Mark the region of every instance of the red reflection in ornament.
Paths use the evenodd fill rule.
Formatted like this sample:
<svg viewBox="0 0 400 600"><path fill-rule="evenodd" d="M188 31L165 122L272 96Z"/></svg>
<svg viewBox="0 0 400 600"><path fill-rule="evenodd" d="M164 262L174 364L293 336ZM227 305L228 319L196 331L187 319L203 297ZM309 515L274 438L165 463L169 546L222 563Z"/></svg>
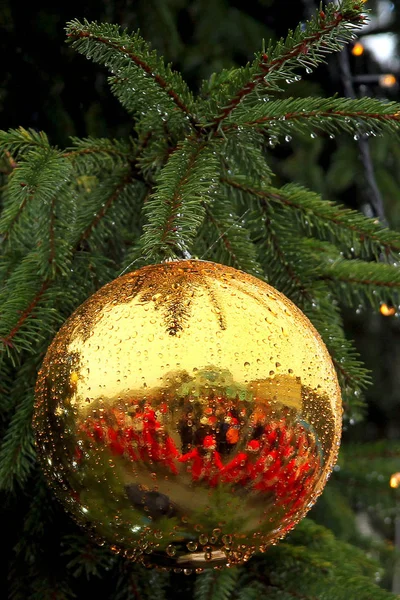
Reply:
<svg viewBox="0 0 400 600"><path fill-rule="evenodd" d="M207 435L204 439L202 445L182 455L178 458L179 462L191 462L190 471L193 481L203 480L211 483L215 477L215 472L220 472L223 468L220 453L216 449L216 440L214 435Z"/></svg>
<svg viewBox="0 0 400 600"><path fill-rule="evenodd" d="M285 507L287 516L293 515L304 504L311 489L322 468L322 454L316 435L312 429L296 419L297 414L285 408L271 418L271 408L267 402L259 403L246 420L242 407L235 407L232 402L222 398L215 398L198 419L190 412L180 430L183 452L179 452L172 437L168 435L162 422L168 412L168 404L162 403L155 411L147 402L137 406L131 415L117 408L98 418L88 418L82 427L82 432L99 445L107 447L111 454L133 462L141 461L145 464L157 464L166 469L168 473L178 476L184 470L191 478L194 484L202 482L212 487L227 486L234 491L244 488L250 493L267 495L273 498L275 505ZM83 459L81 450L77 448L75 458L79 464ZM242 423L247 423L245 441ZM235 448L243 448L235 453Z"/></svg>

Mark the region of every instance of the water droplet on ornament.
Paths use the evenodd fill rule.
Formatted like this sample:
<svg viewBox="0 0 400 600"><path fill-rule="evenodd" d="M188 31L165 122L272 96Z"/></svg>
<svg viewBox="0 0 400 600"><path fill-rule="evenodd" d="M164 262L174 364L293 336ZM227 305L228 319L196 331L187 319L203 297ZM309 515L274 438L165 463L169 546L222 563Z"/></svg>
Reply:
<svg viewBox="0 0 400 600"><path fill-rule="evenodd" d="M189 551L193 552L197 550L198 546L198 544L194 541L190 541L187 543L187 547Z"/></svg>
<svg viewBox="0 0 400 600"><path fill-rule="evenodd" d="M199 541L201 545L207 544L208 540L208 536L204 534L201 534L199 537Z"/></svg>
<svg viewBox="0 0 400 600"><path fill-rule="evenodd" d="M175 546L171 545L168 545L166 549L166 553L171 557L175 555L176 554L176 550Z"/></svg>

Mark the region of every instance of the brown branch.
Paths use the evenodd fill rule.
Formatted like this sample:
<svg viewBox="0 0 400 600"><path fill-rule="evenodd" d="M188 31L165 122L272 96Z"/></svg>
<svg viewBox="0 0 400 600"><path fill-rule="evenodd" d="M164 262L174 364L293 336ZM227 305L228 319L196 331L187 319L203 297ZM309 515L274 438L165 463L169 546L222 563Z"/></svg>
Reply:
<svg viewBox="0 0 400 600"><path fill-rule="evenodd" d="M281 68L286 62L299 56L307 54L310 46L319 41L327 34L334 30L345 19L350 23L354 21L359 22L363 20L363 16L358 14L352 18L348 18L340 12L335 12L332 22L325 21L321 18L320 30L306 37L291 49L285 52L280 56L270 61L265 53L262 56L262 60L259 64L260 72L249 82L241 88L222 111L220 115L212 122L212 129L216 130L224 119L226 119L242 100L246 96L260 83L264 83L268 87L268 83L265 78L273 71Z"/></svg>
<svg viewBox="0 0 400 600"><path fill-rule="evenodd" d="M21 316L15 325L8 334L8 335L0 339L4 346L12 347L12 340L18 332L24 323L34 310L39 302L44 293L50 286L53 280L49 278L44 280L40 289L28 306L23 312ZM130 173L124 179L118 186L106 203L96 215L91 224L89 225L81 236L74 248L74 252L78 249L81 242L88 237L94 228L104 216L109 208L117 198L122 189L125 187L130 180Z"/></svg>
<svg viewBox="0 0 400 600"><path fill-rule="evenodd" d="M265 222L266 228L268 229L269 237L275 252L293 284L305 301L309 302L313 302L313 297L304 285L300 278L287 261L284 253L279 246L277 237L271 227L271 220L267 212L267 205L261 198L260 203L264 212L266 213Z"/></svg>
<svg viewBox="0 0 400 600"><path fill-rule="evenodd" d="M338 275L332 277L327 274L319 277L320 280L331 281L335 282L340 281L348 283L352 283L364 285L373 285L378 287L393 288L400 288L400 282L384 282L371 279L360 279Z"/></svg>
<svg viewBox="0 0 400 600"><path fill-rule="evenodd" d="M369 113L362 111L357 111L355 112L330 109L323 111L313 110L315 111L286 113L285 115L260 117L259 119L238 124L229 124L222 129L225 131L242 126L251 126L269 122L274 122L282 119L289 120L300 120L304 118L323 117L340 117L345 118L347 117L357 119L374 119L380 121L391 121L400 122L400 112L393 113L389 114Z"/></svg>
<svg viewBox="0 0 400 600"><path fill-rule="evenodd" d="M289 277L302 296L307 302L313 302L313 297L305 287L303 283L287 261L285 256L278 243L278 240L271 227L271 220L268 211L268 205L265 199L266 194L260 193L262 194L254 193L262 190L254 190L241 185L234 181L226 178L222 178L223 182L243 191L252 193L258 197L263 212L265 216L265 224L274 250L285 269Z"/></svg>
<svg viewBox="0 0 400 600"><path fill-rule="evenodd" d="M330 354L331 358L336 370L341 376L342 377L344 382L349 385L353 385L352 381L353 382L358 382L358 386L359 384L360 386L361 378L355 376L348 373L343 366L333 355L334 354ZM344 406L344 409L347 410L348 406Z"/></svg>
<svg viewBox="0 0 400 600"><path fill-rule="evenodd" d="M164 226L163 232L161 237L161 241L164 242L169 232L173 229L171 226L175 218L175 215L181 204L182 199L181 194L181 189L186 182L188 178L190 172L199 154L206 144L206 142L203 142L197 146L196 151L192 155L189 160L184 176L180 180L174 193L173 197L167 203L170 208L170 215L167 220ZM174 148L171 153L177 150L177 148Z"/></svg>
<svg viewBox="0 0 400 600"><path fill-rule="evenodd" d="M96 214L92 221L81 235L75 247L79 247L80 244L89 237L91 233L105 215L108 210L114 202L131 179L131 175L129 172L124 178L115 189L113 194L109 197L107 201Z"/></svg>
<svg viewBox="0 0 400 600"><path fill-rule="evenodd" d="M74 150L63 153L63 157L72 158L72 159L77 156L88 154L102 153L120 156L124 158L128 158L128 156L122 152L116 149L112 149L114 150L103 148L99 150L98 148L83 148L85 149Z"/></svg>
<svg viewBox="0 0 400 600"><path fill-rule="evenodd" d="M17 163L14 159L9 151L6 151L5 153L8 159L11 169L13 169L17 168L18 164Z"/></svg>
<svg viewBox="0 0 400 600"><path fill-rule="evenodd" d="M112 41L103 37L95 35L87 31L76 31L73 33L69 33L67 37L74 38L89 38L112 48L118 52L127 56L138 66L150 76L168 95L178 107L183 112L188 116L192 124L195 125L196 121L187 106L175 91L170 86L166 80L158 74L154 72L151 66L134 53Z"/></svg>
<svg viewBox="0 0 400 600"><path fill-rule="evenodd" d="M33 194L31 194L26 196L26 197L21 204L17 212L13 218L10 222L8 228L8 230L4 232L3 237L3 242L7 241L10 236L12 230L19 218L29 200L31 200L33 196Z"/></svg>
<svg viewBox="0 0 400 600"><path fill-rule="evenodd" d="M222 178L223 182L236 188L260 198L271 199L296 209L306 214L310 211L287 197L278 193L252 188L234 180L226 178ZM382 241L380 237L371 233L366 233L365 231L361 230L355 225L345 222L341 218L340 211L336 215L330 216L324 215L322 218L335 224L336 225L347 229L358 234L361 242L366 237L380 244L384 248L386 253L388 254L392 251L400 251L400 246Z"/></svg>
<svg viewBox="0 0 400 600"><path fill-rule="evenodd" d="M42 286L28 306L22 313L21 316L15 325L6 337L0 339L4 346L12 347L12 340L20 329L24 323L34 310L44 293L48 288L50 284L50 280L46 279L42 284Z"/></svg>

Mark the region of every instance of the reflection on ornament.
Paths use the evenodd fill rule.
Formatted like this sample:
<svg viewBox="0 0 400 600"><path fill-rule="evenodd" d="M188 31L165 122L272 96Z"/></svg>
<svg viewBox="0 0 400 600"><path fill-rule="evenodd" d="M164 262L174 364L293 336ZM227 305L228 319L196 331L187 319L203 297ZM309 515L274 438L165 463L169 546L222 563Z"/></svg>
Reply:
<svg viewBox="0 0 400 600"><path fill-rule="evenodd" d="M382 303L380 306L380 313L384 316L394 316L396 313L396 308L392 306L387 305L386 303Z"/></svg>
<svg viewBox="0 0 400 600"><path fill-rule="evenodd" d="M341 424L341 400L335 372L325 346L308 320L286 297L259 280L234 269L203 261L187 260L146 267L112 282L86 301L66 322L49 348L38 379L34 422L39 456L48 479L58 497L79 523L86 525L97 541L107 541L113 550L145 564L184 569L237 564L284 536L305 514L322 491L337 457Z"/></svg>
<svg viewBox="0 0 400 600"><path fill-rule="evenodd" d="M400 485L400 473L399 472L392 474L392 475L390 479L390 487L393 488L398 488Z"/></svg>

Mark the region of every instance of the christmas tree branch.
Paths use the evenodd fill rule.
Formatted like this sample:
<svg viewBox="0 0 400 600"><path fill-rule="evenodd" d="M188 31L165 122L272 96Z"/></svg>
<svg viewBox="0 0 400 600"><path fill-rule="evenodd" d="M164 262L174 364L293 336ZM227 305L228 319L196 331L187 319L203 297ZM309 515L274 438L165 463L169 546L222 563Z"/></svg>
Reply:
<svg viewBox="0 0 400 600"><path fill-rule="evenodd" d="M46 134L42 131L38 132L32 129L24 129L22 126L17 129L11 129L7 131L0 131L0 150L4 151L8 157L9 162L13 169L18 165L14 157L18 157L28 150L35 148L50 149L50 145Z"/></svg>
<svg viewBox="0 0 400 600"><path fill-rule="evenodd" d="M8 178L7 193L5 197L5 206L0 221L0 233L6 241L10 240L15 229L26 209L34 203L36 207L42 205L47 205L52 202L56 194L60 194L62 189L71 178L71 167L58 151L48 148L30 149L20 161ZM35 209L31 207L29 212L33 213Z"/></svg>
<svg viewBox="0 0 400 600"><path fill-rule="evenodd" d="M261 261L269 283L273 285L286 295L302 309L319 332L328 348L336 369L342 390L344 408L348 415L353 415L358 411L361 404L360 391L364 389L370 381L369 374L360 361L359 357L352 344L345 338L342 321L333 293L326 284L322 284L319 276L324 253L329 264L331 257L330 246L302 237L295 233L296 223L290 220L284 211L275 210L262 198L257 200L263 220L256 210L249 220L248 225L253 231L253 237L260 250ZM262 222L266 235L259 229ZM333 248L332 255L337 256L337 251Z"/></svg>
<svg viewBox="0 0 400 600"><path fill-rule="evenodd" d="M399 304L400 300L400 273L397 266L393 266L388 264L381 264L374 262L366 262L359 260L350 260L338 259L333 264L322 267L320 277L323 280L330 282L337 289L338 283L342 284L340 289L342 302L346 302L352 305L355 298L362 301L363 303L368 302L374 309L379 310L380 304L384 301L389 301L395 305Z"/></svg>
<svg viewBox="0 0 400 600"><path fill-rule="evenodd" d="M246 178L251 181L253 186L261 186L261 181L265 184L269 184L273 174L266 160L265 151L265 138L263 134L252 128L246 129L239 128L229 131L226 136L226 140L223 149L221 153L224 167L223 177L234 178L236 174L246 174Z"/></svg>
<svg viewBox="0 0 400 600"><path fill-rule="evenodd" d="M109 193L106 201L101 203L101 206L94 215L91 221L81 233L75 247L79 247L83 241L88 239L93 231L104 217L107 212L120 196L123 191L131 182L131 173L129 172L123 175L122 179L118 177L118 182L111 193ZM108 181L103 185L109 185Z"/></svg>
<svg viewBox="0 0 400 600"><path fill-rule="evenodd" d="M20 387L18 402L9 424L0 449L0 489L9 491L13 491L16 485L22 487L27 479L35 462L36 455L31 424L34 404L33 399L32 385L29 385L25 379L22 383L20 375L18 382ZM13 390L13 395L15 400L15 390ZM25 370L21 375L26 376Z"/></svg>
<svg viewBox="0 0 400 600"><path fill-rule="evenodd" d="M20 315L14 324L10 327L9 331L2 336L0 336L0 341L5 349L13 348L15 347L14 338L19 332L26 321L33 313L42 297L47 290L50 284L50 280L44 280L36 292L30 299L29 304L24 309L20 310Z"/></svg>
<svg viewBox="0 0 400 600"><path fill-rule="evenodd" d="M194 591L194 600L212 599L215 600L223 600L231 598L235 590L238 590L238 582L241 572L237 567L217 573L217 571L210 570L203 573L199 576L196 579Z"/></svg>
<svg viewBox="0 0 400 600"><path fill-rule="evenodd" d="M155 193L150 197L144 208L149 223L144 227L143 244L143 252L149 257L161 256L171 258L180 255L188 250L202 221L204 214L203 202L208 202L216 189L219 179L219 164L214 151L214 147L203 142L196 142L188 139L172 153L166 165L159 175Z"/></svg>
<svg viewBox="0 0 400 600"><path fill-rule="evenodd" d="M169 66L165 66L163 62L143 39L138 34L130 35L123 31L116 25L91 23L86 20L82 23L77 20L73 20L67 24L67 37L77 51L98 62L107 65L123 84L124 89L132 91L132 84L138 84L138 69L144 74L143 82L149 87L152 81L171 102L176 107L194 124L195 120L191 112L192 96L186 84L178 73L172 71ZM158 95L159 99L163 100L162 96ZM169 106L163 101L164 106Z"/></svg>
<svg viewBox="0 0 400 600"><path fill-rule="evenodd" d="M262 277L262 269L257 259L255 246L250 239L248 231L244 226L246 213L240 217L232 214L231 210L226 205L226 200L225 196L218 195L211 204L204 203L204 208L206 216L205 222L199 233L198 238L209 238L210 234L209 225L211 224L215 230L218 237L210 244L206 245L205 250L201 255L202 260L211 258L217 262L231 265L235 268L240 269L259 277Z"/></svg>
<svg viewBox="0 0 400 600"><path fill-rule="evenodd" d="M217 107L210 104L218 116L205 126L216 131L222 122L227 119L240 103L257 88L262 86L272 91L280 91L278 81L285 79L289 82L294 75L294 70L300 66L309 69L316 66L323 61L326 54L340 50L343 44L351 39L353 35L352 30L362 25L366 19L363 13L363 3L356 0L344 0L338 7L331 3L325 7L324 11L318 10L314 18L304 24L298 26L294 32L290 32L286 40L281 40L274 47L271 43L266 52L259 54L253 64L232 75L232 83L215 92ZM229 97L234 89L233 95Z"/></svg>
<svg viewBox="0 0 400 600"><path fill-rule="evenodd" d="M210 208L206 204L204 207L207 219L213 225L217 232L218 236L217 240L221 240L231 261L230 265L236 268L240 268L240 262L236 254L232 243L229 238L227 233L227 229L218 222L214 216Z"/></svg>
<svg viewBox="0 0 400 600"><path fill-rule="evenodd" d="M138 179L143 179L139 171L135 172L135 164L137 159L136 148L132 139L128 142L117 140L110 140L106 138L89 138L80 139L78 138L71 138L72 146L63 152L63 156L71 161L75 171L78 175L85 174L93 175L106 169L111 170L130 166L133 176Z"/></svg>
<svg viewBox="0 0 400 600"><path fill-rule="evenodd" d="M36 343L37 330L40 325L38 320L39 314L42 320L57 317L52 308L53 295L62 282L57 278L68 270L73 256L80 248L83 242L89 239L118 198L130 187L130 173L124 172L114 175L111 181L102 182L99 193L91 193L92 203L86 203L83 210L78 212L72 232L64 232L65 238L62 242L62 251L58 251L57 247L53 247L55 253L52 262L49 262L48 250L39 248L26 256L8 279L3 290L4 300L0 328L0 339L4 349L10 356L14 357L23 349L32 349L31 345ZM62 269L58 271L53 268L56 256L62 264ZM41 282L36 275L48 273ZM47 270L43 270L42 251L45 258L44 264ZM50 238L47 247L51 251L52 243ZM93 216L94 205L99 207ZM49 227L49 221L45 219L43 223ZM36 286L32 286L33 279L37 282ZM41 338L45 331L44 327L40 334ZM53 329L49 325L48 332Z"/></svg>
<svg viewBox="0 0 400 600"><path fill-rule="evenodd" d="M311 286L307 288L297 273L292 265L287 259L285 253L280 246L279 239L274 229L274 222L272 218L266 202L260 199L260 205L264 214L264 224L267 234L266 242L272 254L279 265L279 273L282 274L286 273L286 278L290 285L291 289L284 290L289 296L294 297L294 301L300 304L304 308L308 304L312 304L314 300L314 296L311 290Z"/></svg>
<svg viewBox="0 0 400 600"><path fill-rule="evenodd" d="M274 133L290 134L294 132L307 133L318 130L333 134L342 131L358 136L362 134L375 135L387 132L398 134L400 119L400 104L392 102L383 104L380 100L368 98L357 99L329 98L311 98L289 98L259 104L251 107L239 106L223 126L223 131L228 131L230 127L251 127L268 130L273 128Z"/></svg>
<svg viewBox="0 0 400 600"><path fill-rule="evenodd" d="M398 256L400 249L400 235L396 232L383 228L375 220L367 218L358 212L340 206L332 202L322 200L318 195L295 184L288 184L279 189L265 186L261 187L254 187L245 180L230 177L223 180L227 184L250 194L258 198L263 198L268 201L278 203L300 212L307 221L306 225L330 240L332 233L328 227L334 226L336 237L342 231L347 231L353 236L344 240L360 247L360 251L364 248L369 252L373 252L378 257L383 250L385 256Z"/></svg>

